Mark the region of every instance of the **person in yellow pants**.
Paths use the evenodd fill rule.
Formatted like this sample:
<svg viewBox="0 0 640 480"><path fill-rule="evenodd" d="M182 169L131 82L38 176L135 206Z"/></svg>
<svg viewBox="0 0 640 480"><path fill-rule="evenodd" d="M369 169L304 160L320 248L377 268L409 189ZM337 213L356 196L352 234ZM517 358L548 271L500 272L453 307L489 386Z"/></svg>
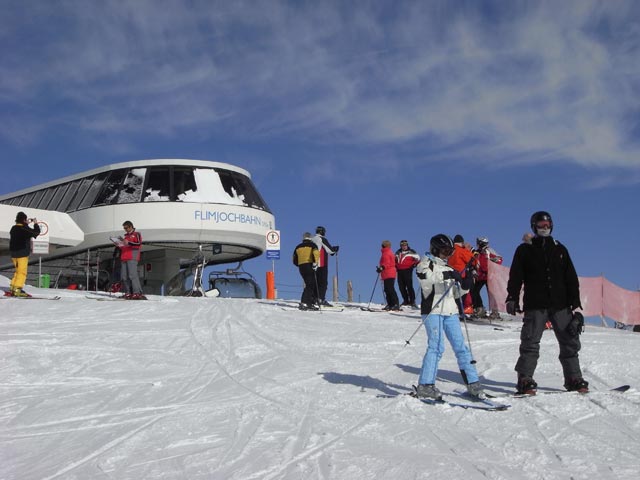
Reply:
<svg viewBox="0 0 640 480"><path fill-rule="evenodd" d="M40 233L40 229L35 218L29 219L24 212L19 212L16 217L15 224L10 231L10 254L15 268L15 272L10 285L10 295L18 297L27 297L30 295L22 290L26 281L28 265L28 258L31 251L31 239L37 237ZM33 223L33 227L29 227L29 223Z"/></svg>

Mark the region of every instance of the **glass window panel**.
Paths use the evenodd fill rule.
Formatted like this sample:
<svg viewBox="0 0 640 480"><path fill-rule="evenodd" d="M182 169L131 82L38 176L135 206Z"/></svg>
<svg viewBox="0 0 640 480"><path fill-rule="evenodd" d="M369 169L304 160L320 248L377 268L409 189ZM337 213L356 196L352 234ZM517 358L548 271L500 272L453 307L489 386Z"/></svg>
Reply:
<svg viewBox="0 0 640 480"><path fill-rule="evenodd" d="M33 208L30 204L32 201L34 196L34 192L31 192L24 195L22 204L24 207L28 207Z"/></svg>
<svg viewBox="0 0 640 480"><path fill-rule="evenodd" d="M82 180L76 180L72 182L67 190L58 207L58 211L64 212L68 211L68 207L78 190L78 187Z"/></svg>
<svg viewBox="0 0 640 480"><path fill-rule="evenodd" d="M84 197L80 203L77 209L82 209L91 206L97 196L98 195L106 177L108 176L109 172L103 172L93 177L93 181L89 187Z"/></svg>
<svg viewBox="0 0 640 480"><path fill-rule="evenodd" d="M41 209L46 209L50 201L54 194L57 187L51 187L46 189L44 194L41 200L36 208Z"/></svg>
<svg viewBox="0 0 640 480"><path fill-rule="evenodd" d="M170 201L170 172L169 167L153 167L148 169L147 182L144 193L143 201L147 202Z"/></svg>
<svg viewBox="0 0 640 480"><path fill-rule="evenodd" d="M30 203L29 207L32 208L36 208L36 207L39 203L44 195L44 194L46 190L39 190L35 192L34 191L34 196Z"/></svg>
<svg viewBox="0 0 640 480"><path fill-rule="evenodd" d="M48 206L48 210L58 210L58 207L64 195L68 189L70 183L65 183L67 184L59 185L57 189Z"/></svg>
<svg viewBox="0 0 640 480"><path fill-rule="evenodd" d="M136 168L129 171L124 181L124 183L118 195L116 203L120 204L125 203L140 202L146 172L146 168Z"/></svg>
<svg viewBox="0 0 640 480"><path fill-rule="evenodd" d="M174 187L174 194L172 200L182 201L192 193L197 191L197 187L194 175L193 168L187 167L174 167L173 175Z"/></svg>
<svg viewBox="0 0 640 480"><path fill-rule="evenodd" d="M8 204L9 204L14 206L19 205L20 199L23 197L21 196L17 196L19 197L14 197L8 200Z"/></svg>
<svg viewBox="0 0 640 480"><path fill-rule="evenodd" d="M78 210L81 201L88 190L93 180L93 177L89 177L82 179L77 189L77 192L68 206L67 211L73 211Z"/></svg>
<svg viewBox="0 0 640 480"><path fill-rule="evenodd" d="M101 205L107 205L112 203L116 200L127 173L127 169L118 169L110 172L107 179L105 180L103 188L100 192L93 204L94 206Z"/></svg>
<svg viewBox="0 0 640 480"><path fill-rule="evenodd" d="M253 185L249 178L237 172L220 169L216 169L219 175L224 189L227 194L233 198L239 198L247 206L264 210L269 211L268 207Z"/></svg>

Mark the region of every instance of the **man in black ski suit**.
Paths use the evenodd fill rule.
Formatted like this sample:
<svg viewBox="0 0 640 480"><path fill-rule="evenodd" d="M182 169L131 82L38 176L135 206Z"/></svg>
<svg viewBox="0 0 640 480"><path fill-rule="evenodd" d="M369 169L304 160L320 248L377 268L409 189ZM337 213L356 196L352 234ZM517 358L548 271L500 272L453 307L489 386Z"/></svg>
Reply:
<svg viewBox="0 0 640 480"><path fill-rule="evenodd" d="M295 247L293 254L293 264L299 267L299 271L304 283L304 287L299 307L300 310L319 310L317 294L318 289L317 272L320 255L315 243L310 232L303 233L303 241Z"/></svg>
<svg viewBox="0 0 640 480"><path fill-rule="evenodd" d="M316 229L316 235L312 238L317 247L320 255L319 263L316 271L316 275L318 286L318 301L321 306L332 307L332 306L326 299L326 294L328 287L328 257L337 254L340 246L332 246L326 237L326 229L322 226L318 226Z"/></svg>
<svg viewBox="0 0 640 480"><path fill-rule="evenodd" d="M533 378L539 356L540 342L547 321L551 322L560 350L559 359L563 369L565 388L570 391L588 392L588 383L583 379L578 356L581 346L579 336L581 332L583 317L576 309L581 308L578 278L567 248L552 237L553 223L550 213L540 211L533 214L530 220L531 228L535 235L531 244L523 243L516 249L510 270L507 288L508 296L506 301L507 313L514 315L519 309L520 289L524 285L523 305L524 309L523 326L521 332L520 355L515 368L518 373L517 393L535 394L537 385Z"/></svg>

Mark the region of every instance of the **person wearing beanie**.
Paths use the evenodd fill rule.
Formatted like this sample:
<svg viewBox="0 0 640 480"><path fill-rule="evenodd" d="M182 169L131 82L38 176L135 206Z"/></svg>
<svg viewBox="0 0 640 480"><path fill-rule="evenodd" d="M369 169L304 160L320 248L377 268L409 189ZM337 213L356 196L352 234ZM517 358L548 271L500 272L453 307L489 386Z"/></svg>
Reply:
<svg viewBox="0 0 640 480"><path fill-rule="evenodd" d="M419 263L420 257L409 245L407 240L400 241L400 247L396 252L396 264L398 284L403 301L402 305L411 307L417 309L415 302L416 295L413 285L413 274L415 266Z"/></svg>
<svg viewBox="0 0 640 480"><path fill-rule="evenodd" d="M383 240L381 248L381 256L378 267L376 269L383 281L384 288L384 292L387 304L384 308L384 310L400 311L399 300L395 288L395 282L397 274L394 254L391 249L391 242L388 240Z"/></svg>
<svg viewBox="0 0 640 480"><path fill-rule="evenodd" d="M454 236L454 249L453 253L448 260L448 265L460 273L465 272L466 267L472 263L473 263L474 256L470 245L465 242L463 236L459 234ZM471 296L468 292L462 298L464 309L458 313L470 315L473 314L473 305Z"/></svg>
<svg viewBox="0 0 640 480"><path fill-rule="evenodd" d="M28 219L27 215L23 212L19 212L16 217L15 224L10 231L10 254L15 270L10 286L9 295L17 297L29 297L30 295L23 291L27 276L29 255L31 250L31 239L36 238L40 233L40 228L35 218ZM33 223L33 227L29 227L29 223Z"/></svg>
<svg viewBox="0 0 640 480"><path fill-rule="evenodd" d="M312 237L311 233L305 232L301 243L296 246L293 253L293 264L297 266L304 283L304 287L299 305L299 310L319 310L317 295L318 288L317 279L317 275L318 263L320 259L319 251Z"/></svg>

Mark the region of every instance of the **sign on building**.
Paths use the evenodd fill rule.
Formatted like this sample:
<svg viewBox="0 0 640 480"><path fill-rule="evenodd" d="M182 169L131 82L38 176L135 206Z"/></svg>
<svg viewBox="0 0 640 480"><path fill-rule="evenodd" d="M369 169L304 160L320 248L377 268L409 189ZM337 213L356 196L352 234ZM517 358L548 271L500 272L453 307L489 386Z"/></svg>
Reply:
<svg viewBox="0 0 640 480"><path fill-rule="evenodd" d="M280 259L280 251L281 239L279 230L269 230L266 234L266 258L271 260Z"/></svg>
<svg viewBox="0 0 640 480"><path fill-rule="evenodd" d="M39 220L37 223L40 228L40 234L34 239L32 239L32 254L49 254L49 241L50 237L49 226L46 221Z"/></svg>

